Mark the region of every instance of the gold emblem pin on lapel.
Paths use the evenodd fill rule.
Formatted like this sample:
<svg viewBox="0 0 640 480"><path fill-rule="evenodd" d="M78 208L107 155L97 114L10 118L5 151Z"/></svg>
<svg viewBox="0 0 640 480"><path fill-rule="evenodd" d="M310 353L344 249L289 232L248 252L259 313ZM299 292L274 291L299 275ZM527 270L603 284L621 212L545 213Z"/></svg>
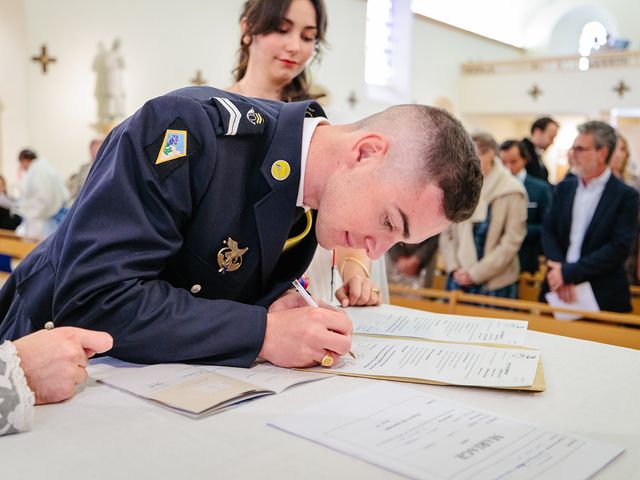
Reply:
<svg viewBox="0 0 640 480"><path fill-rule="evenodd" d="M284 160L276 160L271 167L271 173L274 179L279 180L277 181L282 181L288 178L291 172L291 168L288 162Z"/></svg>
<svg viewBox="0 0 640 480"><path fill-rule="evenodd" d="M217 259L219 267L218 272L223 274L227 272L232 272L238 270L242 264L242 256L247 252L249 248L239 248L237 242L230 237L222 243L227 246L220 249L217 255Z"/></svg>

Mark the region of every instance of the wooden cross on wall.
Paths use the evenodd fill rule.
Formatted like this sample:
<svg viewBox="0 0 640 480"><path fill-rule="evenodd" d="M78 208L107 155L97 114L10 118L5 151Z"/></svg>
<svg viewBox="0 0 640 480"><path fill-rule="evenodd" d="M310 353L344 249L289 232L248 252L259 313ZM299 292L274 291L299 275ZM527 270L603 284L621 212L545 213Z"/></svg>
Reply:
<svg viewBox="0 0 640 480"><path fill-rule="evenodd" d="M527 92L533 99L535 101L537 100L538 96L542 95L543 92L542 91L538 86L537 84L534 84L532 88Z"/></svg>
<svg viewBox="0 0 640 480"><path fill-rule="evenodd" d="M202 77L202 72L201 70L197 70L195 78L191 79L190 81L192 84L200 86L201 85L205 85L208 81Z"/></svg>
<svg viewBox="0 0 640 480"><path fill-rule="evenodd" d="M622 98L626 92L630 90L630 87L622 80L620 80L618 84L612 89L617 92L620 98Z"/></svg>
<svg viewBox="0 0 640 480"><path fill-rule="evenodd" d="M351 91L347 99L347 101L349 104L351 109L354 109L357 104L359 101L358 96L357 98L356 93L355 91Z"/></svg>
<svg viewBox="0 0 640 480"><path fill-rule="evenodd" d="M48 63L55 63L58 58L50 57L47 52L47 48L44 43L41 47L41 52L39 56L33 56L32 61L40 63L42 68L42 72L45 74L47 73Z"/></svg>

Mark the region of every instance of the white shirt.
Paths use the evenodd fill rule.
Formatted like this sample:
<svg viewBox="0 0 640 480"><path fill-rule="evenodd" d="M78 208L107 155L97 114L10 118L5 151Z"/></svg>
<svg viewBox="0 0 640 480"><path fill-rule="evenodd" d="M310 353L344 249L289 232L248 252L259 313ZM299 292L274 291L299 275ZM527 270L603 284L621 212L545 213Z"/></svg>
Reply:
<svg viewBox="0 0 640 480"><path fill-rule="evenodd" d="M606 168L604 172L599 176L593 179L585 186L582 178L578 178L578 187L574 199L572 209L572 219L570 235L570 244L566 256L566 262L571 263L577 262L581 256L581 250L585 235L594 213L602 195L604 189L611 176L611 172L610 168Z"/></svg>
<svg viewBox="0 0 640 480"><path fill-rule="evenodd" d="M524 184L525 178L526 180L527 174L526 169L522 168L524 169L522 169L514 175L514 177Z"/></svg>
<svg viewBox="0 0 640 480"><path fill-rule="evenodd" d="M49 228L47 221L65 206L69 197L69 193L62 178L51 164L43 158L39 158L32 161L21 182L21 194L15 205L15 213L23 217L23 222L16 232L20 235L35 238L44 238L53 231Z"/></svg>
<svg viewBox="0 0 640 480"><path fill-rule="evenodd" d="M313 118L305 118L303 125L302 145L301 152L301 158L300 181L298 194L296 204L296 206L301 207L306 210L310 209L304 203L304 183L307 159L311 140L317 126L322 123L330 124L325 117L315 117Z"/></svg>

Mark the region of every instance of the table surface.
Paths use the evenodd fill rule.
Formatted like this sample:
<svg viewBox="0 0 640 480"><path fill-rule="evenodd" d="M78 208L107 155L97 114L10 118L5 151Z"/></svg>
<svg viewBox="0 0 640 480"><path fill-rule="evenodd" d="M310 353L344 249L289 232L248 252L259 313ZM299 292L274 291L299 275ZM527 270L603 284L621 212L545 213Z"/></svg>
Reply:
<svg viewBox="0 0 640 480"><path fill-rule="evenodd" d="M267 426L268 420L312 403L352 390L375 380L341 377L332 377L326 380L295 386L280 394L261 398L224 412L199 419L191 419L91 380L74 398L60 404L37 407L32 432L0 437L0 477L15 479L131 479L224 478L244 479L289 478L376 479L403 478L391 472ZM543 393L530 393L477 388L404 384L424 392L552 429L625 446L626 451L593 478L623 480L640 477L640 351L536 332L528 332L527 345L541 350L547 388Z"/></svg>

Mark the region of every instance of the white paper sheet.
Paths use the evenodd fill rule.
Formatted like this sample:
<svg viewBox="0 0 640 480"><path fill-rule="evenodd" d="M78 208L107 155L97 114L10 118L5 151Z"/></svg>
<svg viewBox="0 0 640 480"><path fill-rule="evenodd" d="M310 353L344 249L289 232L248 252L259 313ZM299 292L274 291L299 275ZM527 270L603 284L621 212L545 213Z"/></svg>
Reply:
<svg viewBox="0 0 640 480"><path fill-rule="evenodd" d="M356 360L346 355L341 357L339 364L330 370L320 367L311 369L324 373L346 373L371 376L400 377L429 380L457 385L467 385L505 388L531 386L534 382L540 355L540 351L515 348L502 348L464 344L455 344L406 339L400 339L357 335L352 337L352 349L356 355Z"/></svg>
<svg viewBox="0 0 640 480"><path fill-rule="evenodd" d="M414 389L387 382L377 383L308 407L268 422L271 426L313 441L333 449L411 478L430 480L556 479L569 480L585 479L593 475L625 450L621 447L545 429L428 395Z"/></svg>
<svg viewBox="0 0 640 480"><path fill-rule="evenodd" d="M560 299L557 293L553 292L549 292L544 295L548 304L555 307L571 308L586 311L596 312L601 311L595 297L590 282L583 282L583 283L575 285L576 297L576 301L573 303L567 303ZM561 320L575 320L580 318L582 316L568 313L553 312L554 318Z"/></svg>
<svg viewBox="0 0 640 480"><path fill-rule="evenodd" d="M347 309L347 313L353 323L354 332L381 335L411 337L454 342L489 343L516 345L523 345L528 325L528 321L494 319L443 314L420 311L392 305L382 305L374 307L351 307Z"/></svg>

